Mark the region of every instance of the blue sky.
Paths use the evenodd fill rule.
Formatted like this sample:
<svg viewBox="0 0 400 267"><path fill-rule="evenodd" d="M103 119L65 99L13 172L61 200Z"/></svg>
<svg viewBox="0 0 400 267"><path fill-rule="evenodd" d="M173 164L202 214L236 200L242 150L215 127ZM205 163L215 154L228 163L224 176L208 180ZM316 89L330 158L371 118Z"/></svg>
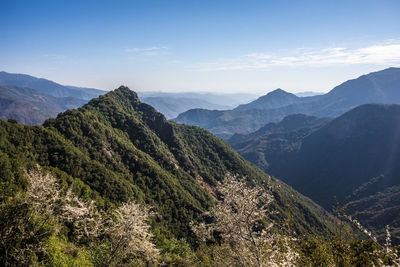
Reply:
<svg viewBox="0 0 400 267"><path fill-rule="evenodd" d="M375 0L345 1L301 1L204 0L116 1L65 1L57 0L41 1L0 0L0 70L29 74L50 79L63 84L109 89L125 84L135 90L237 92L265 93L279 87L292 92L307 91L326 91L346 80L369 72L400 65L400 1Z"/></svg>

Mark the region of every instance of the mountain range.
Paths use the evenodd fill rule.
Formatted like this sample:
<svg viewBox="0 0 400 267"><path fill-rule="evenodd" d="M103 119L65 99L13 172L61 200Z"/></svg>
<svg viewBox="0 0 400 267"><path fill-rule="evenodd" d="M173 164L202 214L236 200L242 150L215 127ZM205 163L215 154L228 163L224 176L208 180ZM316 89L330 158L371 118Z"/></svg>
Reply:
<svg viewBox="0 0 400 267"><path fill-rule="evenodd" d="M231 108L233 108L241 104L250 102L258 98L257 94L245 93L224 93L202 92L168 92L146 91L138 91L137 94L141 100L151 97L164 98L173 98L190 99L194 99L207 102L219 106L225 106Z"/></svg>
<svg viewBox="0 0 400 267"><path fill-rule="evenodd" d="M278 122L288 115L301 113L302 114L323 117L336 117L353 108L359 105L370 103L380 103L393 104L400 103L400 68L389 68L384 70L368 74L352 80L347 81L337 86L326 94L307 97L297 97L296 95L288 93L280 89L275 90L261 97L254 101L231 110L215 111L200 109L195 109L187 111L179 115L175 120L176 122L199 126L223 138L230 138L234 133L247 134L253 132L270 122Z"/></svg>
<svg viewBox="0 0 400 267"><path fill-rule="evenodd" d="M305 92L301 92L295 93L296 96L301 97L307 97L319 95L320 95L324 94L320 92L307 91L303 91Z"/></svg>
<svg viewBox="0 0 400 267"><path fill-rule="evenodd" d="M0 118L5 119L17 119L20 123L37 125L43 123L45 119L54 117L59 113L68 109L80 107L88 101L93 98L106 93L106 91L90 88L62 85L46 79L38 78L24 74L15 74L2 71L0 74ZM139 95L142 101L151 105L166 116L169 119L175 118L181 113L194 108L202 108L214 110L220 110L232 108L239 104L255 99L257 96L250 94L236 94L188 93L141 92Z"/></svg>
<svg viewBox="0 0 400 267"><path fill-rule="evenodd" d="M267 172L270 166L278 162L284 161L288 157L288 153L296 151L300 148L302 140L312 132L318 129L330 121L330 118L322 118L300 114L286 116L280 123L269 123L255 132L246 135L242 134L234 134L227 142L237 151L248 160L252 162Z"/></svg>
<svg viewBox="0 0 400 267"><path fill-rule="evenodd" d="M242 159L223 142L200 128L181 125L168 121L152 107L141 102L137 94L124 87L88 102L88 98L106 92L95 89L65 86L47 80L25 75L0 72L1 84L13 83L18 85L0 85L0 119L12 118L23 124L39 124L63 111L83 106L76 110L67 111L37 127L21 126L12 121L3 123L2 140L27 139L23 153L19 148L14 152L24 159L24 154L31 155L40 165L54 168L82 181L104 201L121 202L133 195L146 202L159 207L159 212L167 219L158 225L168 234L178 235L178 228L183 227L186 238L189 234L188 222L210 206L213 198L212 189L225 173L230 172L250 177L253 183L264 183L269 180L278 191L274 193L279 200L274 208L282 214L274 218L280 221L285 220L289 210L296 215L296 231L301 232L323 232L330 228L328 215L319 207L280 181L270 177ZM356 213L365 226L381 234L385 222L395 229L395 242L399 241L400 223L397 219L399 214L399 171L394 167L399 159L397 145L400 141L394 138L399 135L398 106L366 105L345 112L358 104L371 102L394 103L400 102L399 92L400 68L391 68L382 71L368 74L341 84L327 94L308 97L300 97L278 89L247 104L243 104L231 110L215 110L193 109L179 116L177 120L185 114L192 114L201 125L214 125L211 130L228 139L229 144L243 156L266 172L279 178L327 209L331 209L335 198L342 203L347 203L352 216ZM211 94L207 95L209 101L193 98L201 94L180 93L162 94L142 94L142 100L155 105L157 110L165 112L171 118L179 109L197 105L213 107L220 105L215 103L221 97ZM191 210L190 214L177 215L177 210ZM7 158L13 165L15 159L8 153ZM292 202L297 204L295 210L289 207ZM170 192L179 199L170 199ZM8 145L0 151L9 151ZM59 149L65 145L68 151ZM20 130L22 135L14 136ZM232 100L240 95L232 95ZM311 218L311 226L307 221Z"/></svg>
<svg viewBox="0 0 400 267"><path fill-rule="evenodd" d="M33 77L32 75L8 73L1 70L0 75L0 85L9 85L21 88L28 88L36 90L44 94L55 97L71 97L85 100L89 100L100 95L105 93L105 91L91 88L87 88L70 86L65 86L46 79Z"/></svg>
<svg viewBox="0 0 400 267"><path fill-rule="evenodd" d="M206 93L184 92L179 93L167 92L138 92L139 97L143 102L151 105L166 116L167 119L171 119L175 118L180 114L188 110L196 108L214 110L224 110L233 108L238 105L255 99L257 95L241 93L228 93L224 94Z"/></svg>
<svg viewBox="0 0 400 267"><path fill-rule="evenodd" d="M33 89L27 88L23 88L12 86L0 86L0 118L5 120L12 118L23 124L31 124L31 125L43 123L46 119L57 116L57 114L68 109L80 107L88 102L85 100L72 97L56 97L45 94Z"/></svg>
<svg viewBox="0 0 400 267"><path fill-rule="evenodd" d="M219 109L222 110L230 107L229 106L216 104L210 102L202 99L196 98L175 97L167 96L155 96L151 97L145 97L141 98L142 101L152 106L157 110L163 114L167 119L172 119L177 117L181 113L194 108L202 108L215 110Z"/></svg>
<svg viewBox="0 0 400 267"><path fill-rule="evenodd" d="M25 126L12 121L7 122L0 120L0 166L6 166L1 177L2 192L13 192L23 184L21 173L24 168L38 164L52 173L65 184L76 184L79 194L95 200L98 205L107 207L133 199L153 207L158 216L153 223L159 241L168 236L190 240L192 236L189 223L211 207L215 198L213 188L229 173L245 177L250 184L258 184L273 194L275 199L272 206L271 219L281 225L290 219L294 231L301 233L325 234L332 231L332 219L326 211L284 183L268 175L244 159L227 144L207 131L197 127L181 125L166 120L164 116L149 105L141 102L136 93L126 87L122 87L92 100L82 107L61 113L54 119L49 119L41 126Z"/></svg>
<svg viewBox="0 0 400 267"><path fill-rule="evenodd" d="M19 123L35 125L42 124L46 119L56 117L58 113L65 111L65 110L79 107L87 103L91 99L105 93L105 91L95 89L61 85L52 81L23 74L15 74L4 72L0 72L0 119L16 119Z"/></svg>
<svg viewBox="0 0 400 267"><path fill-rule="evenodd" d="M246 135L237 134L229 139L229 144L247 159L260 167L265 171L278 177L330 211L337 201L343 204L347 203L349 213L357 217L364 226L377 232L383 237L385 225L390 225L394 233L394 242L400 243L400 178L400 105L366 104L353 109L335 119L313 117L299 114L289 116L279 123L270 123L253 133Z"/></svg>

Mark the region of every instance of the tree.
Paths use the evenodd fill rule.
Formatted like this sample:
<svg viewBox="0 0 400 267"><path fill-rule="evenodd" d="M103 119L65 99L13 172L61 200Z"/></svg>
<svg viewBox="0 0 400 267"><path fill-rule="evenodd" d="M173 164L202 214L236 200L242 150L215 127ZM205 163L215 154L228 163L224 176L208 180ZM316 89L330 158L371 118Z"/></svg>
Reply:
<svg viewBox="0 0 400 267"><path fill-rule="evenodd" d="M269 205L273 200L272 195L268 193L260 187L249 187L237 177L228 174L225 181L217 186L217 192L221 195L221 199L210 211L207 215L212 218L212 222L207 224L205 222L193 225L193 230L204 243L210 241L220 244L212 249L214 259L219 266L226 266L230 265L239 266L292 266L297 258L297 254L292 249L289 244L290 239L280 235L272 233L271 229L274 224L267 222L267 218L269 211Z"/></svg>
<svg viewBox="0 0 400 267"><path fill-rule="evenodd" d="M28 182L28 187L25 194L19 194L5 202L0 203L0 254L0 263L5 266L12 265L32 265L45 264L46 257L51 249L49 246L51 238L59 243L67 237L62 234L67 234L71 247L80 247L85 251L89 251L92 256L92 262L97 266L106 266L137 265L156 262L159 251L151 241L153 236L150 232L148 221L151 215L149 209L132 201L123 204L112 212L102 212L96 209L93 201L89 204L79 198L69 189L63 190L57 182L56 178L49 173L43 174L41 168L37 166L29 171L23 171Z"/></svg>
<svg viewBox="0 0 400 267"><path fill-rule="evenodd" d="M104 230L110 237L109 253L107 257L107 265L114 265L119 266L125 263L130 263L136 259L143 259L148 262L155 262L159 253L158 249L154 245L151 240L153 237L149 230L150 227L148 221L151 215L148 208L142 206L131 201L120 206L113 214L113 219Z"/></svg>
<svg viewBox="0 0 400 267"><path fill-rule="evenodd" d="M59 230L56 223L56 219L55 215L60 201L60 191L57 186L56 179L49 174L43 175L40 171L39 167L30 171L25 171L24 174L29 184L29 186L25 195L19 193L14 196L9 198L7 202L2 202L0 206L0 221L1 259L2 265L30 265L37 261L39 256L43 255L46 251L46 239Z"/></svg>

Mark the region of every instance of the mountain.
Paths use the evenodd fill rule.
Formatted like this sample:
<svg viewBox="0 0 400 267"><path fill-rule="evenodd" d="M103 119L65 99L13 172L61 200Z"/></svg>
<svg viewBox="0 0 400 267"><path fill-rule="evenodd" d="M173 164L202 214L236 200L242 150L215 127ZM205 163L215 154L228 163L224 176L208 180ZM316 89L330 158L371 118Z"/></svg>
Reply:
<svg viewBox="0 0 400 267"><path fill-rule="evenodd" d="M293 94L287 92L281 89L277 89L271 92L270 92L266 95L262 96L255 100L247 104L243 104L238 106L233 110L241 111L255 109L272 109L281 107L293 104L299 102L300 98Z"/></svg>
<svg viewBox="0 0 400 267"><path fill-rule="evenodd" d="M95 97L97 97L101 95L106 93L106 91L93 88L81 87L72 86L66 85L65 87L69 88L70 89L72 94L76 94L76 96L75 97L87 100L89 100Z"/></svg>
<svg viewBox="0 0 400 267"><path fill-rule="evenodd" d="M75 108L84 104L89 100L105 93L106 91L90 88L62 85L46 79L38 78L24 74L15 74L4 72L0 72L0 86L12 86L16 88L25 88L24 90L20 89L18 94L12 94L8 96L10 90L4 90L2 97L3 104L0 108L0 118L5 119L13 118L24 124L39 124L43 123L45 119L55 117L58 113L70 108ZM214 110L220 110L232 108L244 102L254 99L256 96L249 94L224 94L202 93L193 93L189 92L183 93L145 92L140 93L142 101L155 107L158 111L162 113L169 119L176 118L179 114L191 109L200 108ZM34 94L42 96L39 99L35 99ZM28 92L27 87L37 92ZM54 98L60 98L59 100Z"/></svg>
<svg viewBox="0 0 400 267"><path fill-rule="evenodd" d="M61 85L52 81L45 79L41 78L37 78L29 75L23 74L17 74L9 73L2 71L0 73L0 85L5 85L14 86L22 88L29 88L34 89L40 92L50 96L59 97L72 97L85 100L89 100L105 93L105 91L89 88L85 88Z"/></svg>
<svg viewBox="0 0 400 267"><path fill-rule="evenodd" d="M326 97L333 98L342 101L343 104L356 106L363 102L368 102L375 101L384 103L389 102L400 102L400 96L399 84L400 76L400 68L389 68L384 70L364 75L356 79L348 81L336 87L326 95ZM360 97L363 99L356 99Z"/></svg>
<svg viewBox="0 0 400 267"><path fill-rule="evenodd" d="M225 139L227 139L235 133L245 134L253 132L269 122L285 118L283 113L274 113L276 114L267 113L263 110L259 110L255 109L246 111L224 110L191 109L181 114L176 118L172 120L182 124L198 126L208 130L219 137Z"/></svg>
<svg viewBox="0 0 400 267"><path fill-rule="evenodd" d="M79 99L72 97L62 97L58 98L44 94L36 90L28 88L23 88L12 86L0 86L0 118L5 120L12 118L23 124L42 124L46 119L57 116L57 114L68 109L77 108L88 102L85 100Z"/></svg>
<svg viewBox="0 0 400 267"><path fill-rule="evenodd" d="M331 209L335 202L335 198L343 204L349 203L348 208L349 212L357 217L363 225L384 235L384 225L389 225L394 230L396 243L400 243L400 163L400 109L400 105L366 104L353 109L332 121L304 116L297 118L297 123L300 127L289 128L284 126L290 117L278 124L269 124L253 134L244 136L236 135L231 138L230 142L235 149L246 158L289 184L327 209Z"/></svg>
<svg viewBox="0 0 400 267"><path fill-rule="evenodd" d="M268 109L231 110L227 110L219 112L212 112L204 110L190 110L179 115L175 120L177 122L199 126L206 129L223 138L228 138L235 133L247 134L260 128L267 123L272 122L278 122L288 115L299 113L309 115L321 117L336 117L359 105L370 103L376 103L395 104L400 103L400 68L389 68L384 70L364 75L356 79L347 81L336 87L326 94L309 97L298 98L298 102L280 107Z"/></svg>
<svg viewBox="0 0 400 267"><path fill-rule="evenodd" d="M41 126L25 126L10 122L0 121L0 166L10 166L0 185L15 193L16 188L21 187L21 169L38 163L68 184L75 180L81 181L85 186L80 194L96 199L99 204L105 207L133 199L151 206L159 216L153 224L159 237L170 236L192 238L189 223L214 203L213 188L228 173L242 175L252 184L258 184L273 192L275 199L270 216L280 225L290 217L295 231L299 233L327 233L331 228L331 218L323 209L282 182L266 174L240 156L222 140L201 128L177 124L166 120L164 116L149 105L140 102L136 94L125 86L92 100L81 108L67 111L58 115L56 119L49 119Z"/></svg>
<svg viewBox="0 0 400 267"><path fill-rule="evenodd" d="M157 110L163 114L168 119L176 118L179 114L193 108L200 108L216 110L219 109L225 109L229 107L211 103L205 100L197 98L171 97L167 96L160 96L158 97L147 97L141 98L142 101L152 106Z"/></svg>
<svg viewBox="0 0 400 267"><path fill-rule="evenodd" d="M319 95L324 94L320 92L307 91L303 91L305 92L301 92L295 93L296 96L301 97L307 97Z"/></svg>
<svg viewBox="0 0 400 267"><path fill-rule="evenodd" d="M230 138L227 141L235 150L248 160L258 166L265 171L269 170L270 165L274 166L274 165L286 160L286 159L291 152L298 150L304 137L329 122L332 119L326 118L321 118L300 114L286 116L280 123L269 123L255 132L246 135L240 134L235 134Z"/></svg>
<svg viewBox="0 0 400 267"><path fill-rule="evenodd" d="M241 104L247 103L257 98L257 95L245 93L221 93L199 92L155 92L149 91L151 92L138 92L138 95L142 100L149 97L172 98L178 98L193 99L203 101L219 106L225 106L229 109L233 108Z"/></svg>

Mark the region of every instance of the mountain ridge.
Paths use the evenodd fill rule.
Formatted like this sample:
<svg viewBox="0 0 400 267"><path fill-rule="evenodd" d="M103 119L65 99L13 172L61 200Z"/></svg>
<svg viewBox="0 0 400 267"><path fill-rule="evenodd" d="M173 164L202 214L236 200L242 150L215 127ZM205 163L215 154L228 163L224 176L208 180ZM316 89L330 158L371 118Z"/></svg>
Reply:
<svg viewBox="0 0 400 267"><path fill-rule="evenodd" d="M33 76L25 74L8 73L4 71L0 71L0 85L8 85L25 88L29 88L34 89L40 92L51 96L58 97L73 97L85 100L89 100L102 94L106 93L106 91L90 88L86 88L70 86L65 86L44 78L37 78Z"/></svg>
<svg viewBox="0 0 400 267"><path fill-rule="evenodd" d="M144 102L151 105L164 115L168 119L176 118L179 114L193 108L199 108L215 110L220 110L228 108L227 106L220 105L209 102L205 100L192 98L174 97L170 97L164 96L166 97L144 97L140 99Z"/></svg>
<svg viewBox="0 0 400 267"><path fill-rule="evenodd" d="M396 104L400 103L400 68L390 68L364 75L355 79L347 81L337 86L326 94L299 98L299 102L278 108L258 110L252 109L240 111L234 110L227 110L217 113L210 113L207 111L198 110L194 112L190 110L179 115L174 121L199 126L208 130L221 137L226 139L230 137L235 133L246 134L255 131L270 122L278 122L288 115L299 113L321 117L336 117L359 105L370 103L374 103ZM206 121L207 116L210 117ZM207 115L201 113L207 113Z"/></svg>
<svg viewBox="0 0 400 267"><path fill-rule="evenodd" d="M36 90L28 88L23 88L12 86L0 86L0 118L5 120L10 119L15 119L23 124L31 124L31 125L43 123L46 119L57 116L57 114L68 109L80 107L88 102L85 100L79 99L72 97L55 97L44 94Z"/></svg>

